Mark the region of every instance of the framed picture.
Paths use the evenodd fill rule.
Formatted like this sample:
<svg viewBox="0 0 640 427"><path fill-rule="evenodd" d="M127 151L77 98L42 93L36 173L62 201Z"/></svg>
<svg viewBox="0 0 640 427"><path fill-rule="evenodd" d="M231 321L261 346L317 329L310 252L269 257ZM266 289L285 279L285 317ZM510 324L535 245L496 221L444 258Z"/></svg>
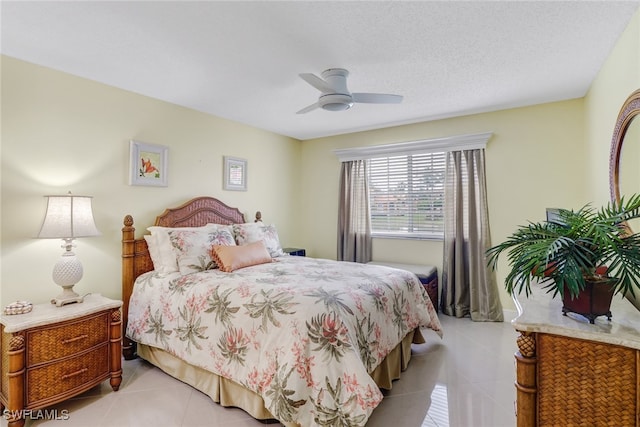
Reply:
<svg viewBox="0 0 640 427"><path fill-rule="evenodd" d="M160 145L150 144L138 141L130 140L130 178L129 185L154 186L167 186L168 147Z"/></svg>
<svg viewBox="0 0 640 427"><path fill-rule="evenodd" d="M224 156L224 171L223 186L224 190L245 191L247 190L247 160L228 156Z"/></svg>

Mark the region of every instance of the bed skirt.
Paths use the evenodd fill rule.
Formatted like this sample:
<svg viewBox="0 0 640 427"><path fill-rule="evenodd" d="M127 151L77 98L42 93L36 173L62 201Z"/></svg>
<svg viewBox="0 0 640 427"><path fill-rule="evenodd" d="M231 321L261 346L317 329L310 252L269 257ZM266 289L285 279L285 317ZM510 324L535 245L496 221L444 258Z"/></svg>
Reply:
<svg viewBox="0 0 640 427"><path fill-rule="evenodd" d="M169 353L160 349L138 343L137 348L138 356L156 366L168 374L188 384L206 394L214 401L225 407L237 407L242 409L253 417L260 420L276 419L265 407L262 397L256 393L226 378L222 377L198 367L190 365ZM400 378L402 371L406 370L411 356L411 343L420 344L425 342L420 329L416 329L406 335L402 342L396 346L375 370L370 375L381 389L391 390L393 381ZM283 423L287 427L299 427L299 424Z"/></svg>

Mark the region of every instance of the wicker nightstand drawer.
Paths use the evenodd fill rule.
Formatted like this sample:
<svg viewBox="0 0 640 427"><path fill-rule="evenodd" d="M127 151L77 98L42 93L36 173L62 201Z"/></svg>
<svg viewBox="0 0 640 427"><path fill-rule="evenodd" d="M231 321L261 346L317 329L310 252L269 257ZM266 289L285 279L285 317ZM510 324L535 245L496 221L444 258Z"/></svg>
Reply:
<svg viewBox="0 0 640 427"><path fill-rule="evenodd" d="M90 351L68 359L27 370L26 389L26 398L25 407L45 406L48 401L57 401L64 395L74 396L79 388L85 390L109 377L109 351L108 342Z"/></svg>
<svg viewBox="0 0 640 427"><path fill-rule="evenodd" d="M123 302L106 298L96 294L85 296L84 302L58 307L51 304L36 304L30 313L19 315L0 315L0 352L1 356L0 373L0 409L7 409L3 414L9 427L24 427L26 410L38 410L63 401L90 389L108 378L113 391L118 390L122 379L121 354L121 334L122 320L120 308Z"/></svg>
<svg viewBox="0 0 640 427"><path fill-rule="evenodd" d="M37 364L63 358L80 352L102 343L108 343L108 337L109 313L103 313L99 315L85 320L67 323L44 329L35 330L27 332L27 338L31 345L27 349L27 366L31 367Z"/></svg>

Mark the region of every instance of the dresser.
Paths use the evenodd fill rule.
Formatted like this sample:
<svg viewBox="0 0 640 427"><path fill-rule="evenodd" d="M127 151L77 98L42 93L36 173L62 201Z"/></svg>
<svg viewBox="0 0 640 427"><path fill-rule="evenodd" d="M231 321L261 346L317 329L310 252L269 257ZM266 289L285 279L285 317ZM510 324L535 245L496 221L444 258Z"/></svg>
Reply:
<svg viewBox="0 0 640 427"><path fill-rule="evenodd" d="M518 427L571 426L640 426L640 312L627 300L615 295L611 306L612 320L608 321L605 316L598 317L593 324L581 316L573 313L563 316L561 300L534 287L532 295L528 298L522 295L514 299L519 315L511 322L519 334L517 340L518 350L515 355L516 365L516 411Z"/></svg>
<svg viewBox="0 0 640 427"><path fill-rule="evenodd" d="M21 427L31 412L60 402L79 394L109 378L112 389L117 392L122 379L121 358L121 301L109 299L97 294L91 294L85 297L84 302L57 307L51 304L35 304L31 313L15 315L1 315L0 320L0 351L2 358L0 381L0 408L10 427Z"/></svg>

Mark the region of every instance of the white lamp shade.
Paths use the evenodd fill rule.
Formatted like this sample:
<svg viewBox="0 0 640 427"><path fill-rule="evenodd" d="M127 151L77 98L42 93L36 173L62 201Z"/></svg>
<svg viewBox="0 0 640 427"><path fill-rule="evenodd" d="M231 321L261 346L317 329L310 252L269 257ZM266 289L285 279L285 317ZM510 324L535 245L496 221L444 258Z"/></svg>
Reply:
<svg viewBox="0 0 640 427"><path fill-rule="evenodd" d="M38 238L71 238L97 236L101 234L95 224L92 211L92 197L88 196L78 196L69 194L60 196L44 196L48 198L47 211Z"/></svg>

